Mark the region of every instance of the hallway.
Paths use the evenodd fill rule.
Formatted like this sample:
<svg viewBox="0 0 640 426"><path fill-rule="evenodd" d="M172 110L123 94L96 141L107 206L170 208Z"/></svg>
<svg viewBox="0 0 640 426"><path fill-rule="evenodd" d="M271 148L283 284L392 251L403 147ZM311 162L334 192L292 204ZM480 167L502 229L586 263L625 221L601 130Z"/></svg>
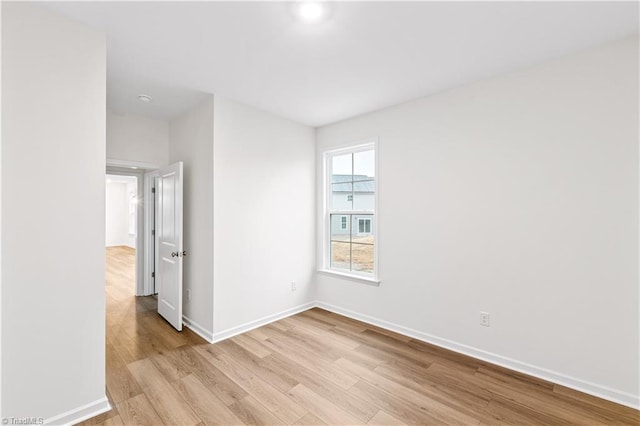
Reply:
<svg viewBox="0 0 640 426"><path fill-rule="evenodd" d="M135 250L127 246L107 247L106 288L106 373L107 395L113 408L110 412L89 420L83 424L150 424L162 424L145 393L132 374L131 369L138 365L153 362L161 368L167 367L157 356L173 349L206 342L187 328L180 333L176 331L157 314L157 300L154 296L144 297L135 297Z"/></svg>

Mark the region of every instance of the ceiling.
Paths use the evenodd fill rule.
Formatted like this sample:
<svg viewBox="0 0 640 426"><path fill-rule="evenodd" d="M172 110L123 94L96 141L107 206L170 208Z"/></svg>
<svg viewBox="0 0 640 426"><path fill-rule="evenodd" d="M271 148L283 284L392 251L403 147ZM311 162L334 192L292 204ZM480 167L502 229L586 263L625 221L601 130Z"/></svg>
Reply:
<svg viewBox="0 0 640 426"><path fill-rule="evenodd" d="M273 2L53 2L44 5L106 32L108 57L108 107L116 111L170 119L192 107L210 93L218 94L311 126L320 126L478 80L505 73L631 35L638 32L638 2L330 2L330 17L319 24L297 21L291 11L293 3ZM136 100L139 93L151 94L153 101L147 105Z"/></svg>

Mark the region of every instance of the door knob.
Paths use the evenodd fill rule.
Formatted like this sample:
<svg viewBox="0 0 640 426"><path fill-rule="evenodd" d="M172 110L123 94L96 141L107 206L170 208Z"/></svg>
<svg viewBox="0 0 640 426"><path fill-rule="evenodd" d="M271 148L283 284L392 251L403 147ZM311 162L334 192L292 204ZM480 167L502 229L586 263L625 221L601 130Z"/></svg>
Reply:
<svg viewBox="0 0 640 426"><path fill-rule="evenodd" d="M175 257L179 256L179 252L171 252L171 256L174 257Z"/></svg>
<svg viewBox="0 0 640 426"><path fill-rule="evenodd" d="M185 249L183 252L182 250L181 256L187 256L187 252Z"/></svg>

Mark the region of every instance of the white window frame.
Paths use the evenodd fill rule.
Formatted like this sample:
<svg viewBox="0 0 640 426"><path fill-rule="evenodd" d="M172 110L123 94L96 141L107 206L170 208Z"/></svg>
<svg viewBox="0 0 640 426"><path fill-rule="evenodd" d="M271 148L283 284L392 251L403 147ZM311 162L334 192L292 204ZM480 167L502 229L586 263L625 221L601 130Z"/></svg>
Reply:
<svg viewBox="0 0 640 426"><path fill-rule="evenodd" d="M379 151L377 138L371 138L362 141L351 143L332 149L324 151L322 158L324 174L324 205L322 237L322 265L318 272L342 277L367 284L380 285L378 270L379 265L378 248L380 243L379 234L378 217L377 219L379 200ZM332 210L332 180L332 158L339 155L352 154L373 149L375 153L375 176L374 183L375 197L374 210ZM374 273L368 273L356 271L347 271L331 268L331 225L330 221L331 215L344 215L348 216L365 215L372 215L374 219L371 225L371 233L375 234L374 251Z"/></svg>

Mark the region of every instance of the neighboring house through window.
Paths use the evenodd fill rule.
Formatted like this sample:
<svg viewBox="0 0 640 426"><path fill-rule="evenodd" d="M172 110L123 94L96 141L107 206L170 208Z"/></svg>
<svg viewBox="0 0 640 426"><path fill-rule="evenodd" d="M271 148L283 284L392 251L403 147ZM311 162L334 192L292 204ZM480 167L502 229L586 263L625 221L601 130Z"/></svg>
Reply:
<svg viewBox="0 0 640 426"><path fill-rule="evenodd" d="M325 269L375 280L377 268L376 251L376 193L377 183L375 142L372 141L325 153L327 175L326 186L327 205L326 218L328 230L325 239Z"/></svg>

